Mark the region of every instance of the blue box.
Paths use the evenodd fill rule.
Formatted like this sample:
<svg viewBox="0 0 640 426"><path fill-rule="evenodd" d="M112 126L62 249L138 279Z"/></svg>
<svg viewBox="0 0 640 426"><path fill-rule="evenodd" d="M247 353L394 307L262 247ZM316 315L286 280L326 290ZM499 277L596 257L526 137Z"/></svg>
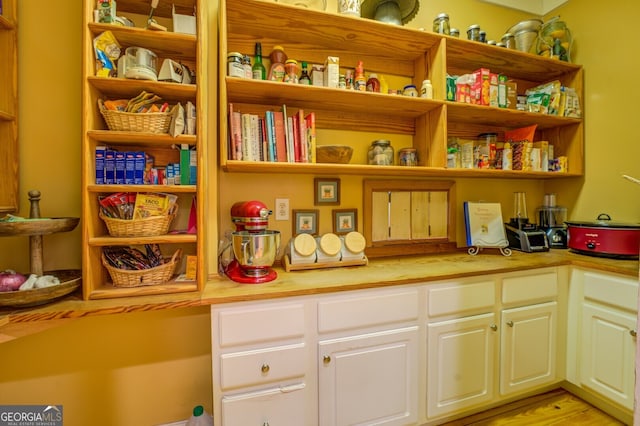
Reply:
<svg viewBox="0 0 640 426"><path fill-rule="evenodd" d="M102 185L106 183L105 167L106 155L106 146L97 146L95 150L95 184Z"/></svg>
<svg viewBox="0 0 640 426"><path fill-rule="evenodd" d="M127 151L125 154L125 184L131 184L129 185L135 184L135 152L131 151Z"/></svg>
<svg viewBox="0 0 640 426"><path fill-rule="evenodd" d="M115 184L125 184L126 157L124 152L115 151Z"/></svg>
<svg viewBox="0 0 640 426"><path fill-rule="evenodd" d="M146 166L146 156L144 151L138 151L134 153L135 157L134 174L134 184L139 185L144 184L144 177Z"/></svg>
<svg viewBox="0 0 640 426"><path fill-rule="evenodd" d="M105 184L115 184L115 151L107 149L105 156Z"/></svg>

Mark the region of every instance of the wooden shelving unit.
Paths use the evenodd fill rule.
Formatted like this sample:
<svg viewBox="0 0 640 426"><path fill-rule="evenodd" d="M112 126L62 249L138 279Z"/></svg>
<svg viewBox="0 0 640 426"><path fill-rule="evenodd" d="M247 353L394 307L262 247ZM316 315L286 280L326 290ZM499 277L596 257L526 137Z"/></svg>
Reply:
<svg viewBox="0 0 640 426"><path fill-rule="evenodd" d="M0 212L16 212L19 206L18 143L18 80L17 35L18 29L17 0L4 0L2 4L2 13L0 17L0 55L3 59L0 63L0 84L2 88L0 92Z"/></svg>
<svg viewBox="0 0 640 426"><path fill-rule="evenodd" d="M581 66L503 48L371 20L257 0L222 0L220 6L219 72L220 158L222 170L229 172L325 174L355 174L367 176L462 177L548 179L580 176L584 174L583 121L579 119L445 101L446 76L469 73L481 67L506 75L517 83L519 92L557 78L565 86L574 88L583 100L583 72ZM284 103L293 114L299 108L316 111L316 128L411 135L418 154L419 167L379 167L360 165L263 163L231 160L226 143L228 136L228 103L233 103L235 110L260 115L267 110L278 110ZM323 63L328 56L338 56L341 69L354 69L359 59L364 62L366 72L394 76L419 87L423 79L430 79L434 88L434 100L364 92L227 77L226 62L227 51L252 53L255 41L260 41L264 49L276 45L283 45L288 56L311 63ZM473 138L484 132L499 132L537 124L535 140L546 140L554 146L556 156L568 156L569 173L446 169L447 141L449 137ZM318 138L318 144L328 143ZM296 31L282 31L294 27Z"/></svg>
<svg viewBox="0 0 640 426"><path fill-rule="evenodd" d="M82 172L83 216L83 299L99 299L201 291L207 279L204 239L205 232L204 203L197 202L197 232L193 234L172 231L185 229L193 199L204 199L204 183L207 179L206 162L206 123L207 63L206 59L207 43L206 2L199 0L179 0L174 3L177 14L191 15L196 11L196 35L172 32L172 12L170 4L160 4L153 16L169 28L168 32L145 29L150 3L139 0L118 0L117 5L117 16L126 16L138 24L135 28L93 22L94 0L84 0L83 48L84 60L83 71L83 132L82 149L83 161ZM197 154L197 185L97 185L95 181L95 150L97 146L108 146L120 151L143 151L155 157L156 166L180 161L178 148L182 143L196 148ZM166 134L109 130L98 110L98 99L130 99L143 91L153 92L170 104L192 102L196 107L197 124L195 135L181 135L176 137ZM105 224L99 217L99 197L116 192L172 193L178 196L179 212L168 234L157 236L128 238L110 236ZM197 84L184 84L157 81L96 77L93 39L105 31L111 31L124 53L126 47L135 46L151 50L158 56L157 67L161 66L163 60L168 58L185 65L197 75ZM101 262L102 248L110 246L142 246L146 244L159 244L164 255L169 256L179 249L183 252L173 277L167 282L135 287L115 287ZM197 278L190 281L176 281L176 277L185 270L185 255L197 255Z"/></svg>

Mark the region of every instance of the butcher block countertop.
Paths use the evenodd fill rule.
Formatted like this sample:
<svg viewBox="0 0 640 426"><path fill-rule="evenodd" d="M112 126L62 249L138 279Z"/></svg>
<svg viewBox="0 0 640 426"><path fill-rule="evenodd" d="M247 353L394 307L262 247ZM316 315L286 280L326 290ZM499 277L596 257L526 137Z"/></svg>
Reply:
<svg viewBox="0 0 640 426"><path fill-rule="evenodd" d="M365 266L344 267L286 272L283 268L276 268L279 277L273 282L258 284L240 284L223 277L214 277L209 280L203 292L197 292L84 301L79 291L68 296L59 301L37 307L20 309L0 308L0 343L53 327L70 320L89 316L202 306L240 301L262 300L301 295L320 294L359 289L383 287L497 273L502 273L547 267L568 265L624 275L638 278L638 261L600 258L571 253L565 250L553 250L542 253L523 253L515 251L508 257L501 255L499 250L482 250L478 255L472 256L463 251L449 254L373 259Z"/></svg>

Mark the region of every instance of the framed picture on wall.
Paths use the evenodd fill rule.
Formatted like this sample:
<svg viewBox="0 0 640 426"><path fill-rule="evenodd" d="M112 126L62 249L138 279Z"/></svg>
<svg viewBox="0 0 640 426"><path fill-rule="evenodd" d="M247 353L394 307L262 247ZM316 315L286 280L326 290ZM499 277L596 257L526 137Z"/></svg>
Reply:
<svg viewBox="0 0 640 426"><path fill-rule="evenodd" d="M333 223L333 232L336 234L346 234L350 232L357 231L357 209L332 209Z"/></svg>
<svg viewBox="0 0 640 426"><path fill-rule="evenodd" d="M317 235L318 231L318 223L319 211L315 209L310 210L293 210L293 219L292 223L293 225L292 234L295 238L296 235L305 233L313 235Z"/></svg>
<svg viewBox="0 0 640 426"><path fill-rule="evenodd" d="M315 205L340 205L340 179L336 178L314 178L315 201Z"/></svg>

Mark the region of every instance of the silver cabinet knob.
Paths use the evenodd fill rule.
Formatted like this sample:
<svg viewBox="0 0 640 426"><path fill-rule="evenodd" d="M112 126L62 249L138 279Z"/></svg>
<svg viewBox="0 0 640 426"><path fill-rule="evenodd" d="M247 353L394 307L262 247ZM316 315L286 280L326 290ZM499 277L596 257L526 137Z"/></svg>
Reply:
<svg viewBox="0 0 640 426"><path fill-rule="evenodd" d="M506 323L509 327L513 327L514 325L513 321L509 320L511 321L509 321Z"/></svg>
<svg viewBox="0 0 640 426"><path fill-rule="evenodd" d="M493 324L490 326L491 330L496 331L497 331L498 328L496 324Z"/></svg>
<svg viewBox="0 0 640 426"><path fill-rule="evenodd" d="M266 373L265 374L269 372L270 368L268 364L263 364L261 367L261 368L262 373Z"/></svg>
<svg viewBox="0 0 640 426"><path fill-rule="evenodd" d="M324 354L323 359L324 364L329 364L331 361L331 357L329 355L325 355Z"/></svg>

